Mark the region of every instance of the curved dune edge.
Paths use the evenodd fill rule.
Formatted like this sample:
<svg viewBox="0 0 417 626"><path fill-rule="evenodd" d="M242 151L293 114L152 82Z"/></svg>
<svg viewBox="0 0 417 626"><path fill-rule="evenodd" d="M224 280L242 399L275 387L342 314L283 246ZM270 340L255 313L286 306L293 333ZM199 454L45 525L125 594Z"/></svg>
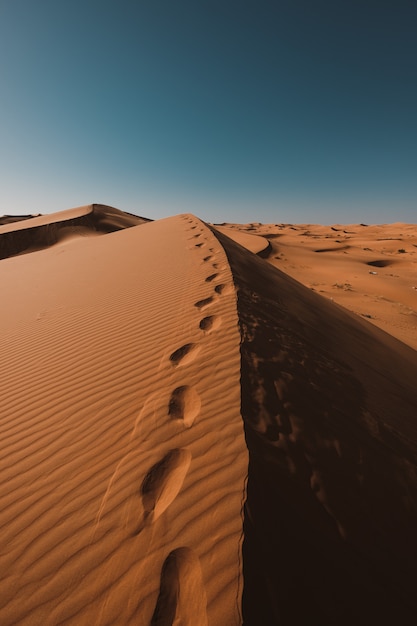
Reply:
<svg viewBox="0 0 417 626"><path fill-rule="evenodd" d="M72 239L100 234L104 234L147 223L151 220L126 213L109 206L97 204L93 204L46 215L37 216L6 223L0 226L0 259L42 250L58 243L67 242Z"/></svg>
<svg viewBox="0 0 417 626"><path fill-rule="evenodd" d="M8 224L0 224L0 234L55 224L72 220L90 215L95 215L101 221L107 219L108 223L114 225L119 224L121 228L140 223L152 221L152 220L134 215L106 205L98 204L91 204L60 211L55 213L32 216L20 216L19 221L8 221Z"/></svg>
<svg viewBox="0 0 417 626"><path fill-rule="evenodd" d="M415 224L356 224L331 226L312 224L224 224L235 232L248 233L266 238L271 243L266 258L273 265L322 296L339 304L417 350L417 229Z"/></svg>
<svg viewBox="0 0 417 626"><path fill-rule="evenodd" d="M227 253L238 295L238 310L241 335L241 403L250 461L244 525L243 564L244 577L243 612L244 624L309 624L332 625L414 623L417 607L414 585L417 575L417 419L417 367L415 351L319 296L217 232L215 233Z"/></svg>
<svg viewBox="0 0 417 626"><path fill-rule="evenodd" d="M10 215L4 215L0 216L0 226L2 226L16 223L20 221L24 221L35 218L35 217L39 217L42 215L38 213L39 214L32 214Z"/></svg>
<svg viewBox="0 0 417 626"><path fill-rule="evenodd" d="M213 226L214 231L222 233L248 250L256 254L268 249L269 243L266 238L258 235L251 234L222 226L217 225Z"/></svg>
<svg viewBox="0 0 417 626"><path fill-rule="evenodd" d="M65 210L50 214L36 216L23 220L6 224L0 226L0 234L19 231L57 223L78 218L92 214L93 210L93 204L89 205L86 205Z"/></svg>
<svg viewBox="0 0 417 626"><path fill-rule="evenodd" d="M0 399L0 467L4 485L0 493L0 624L173 624L229 626L283 623L329 625L414 624L416 610L417 434L417 366L414 351L314 293L192 215L187 214L94 238L78 238L69 245L50 246L38 254L3 259L0 287L7 306L1 309L0 361L3 389Z"/></svg>
<svg viewBox="0 0 417 626"><path fill-rule="evenodd" d="M35 255L23 255L3 260L0 288L8 306L1 310L2 332L0 358L3 391L0 400L0 470L4 481L0 496L0 624L46 624L168 624L172 615L184 624L192 623L192 606L202 623L230 626L241 624L243 502L248 460L240 412L240 357L236 297L226 256L209 229L197 217L183 215L98 237L74 241L70 246L52 246Z"/></svg>

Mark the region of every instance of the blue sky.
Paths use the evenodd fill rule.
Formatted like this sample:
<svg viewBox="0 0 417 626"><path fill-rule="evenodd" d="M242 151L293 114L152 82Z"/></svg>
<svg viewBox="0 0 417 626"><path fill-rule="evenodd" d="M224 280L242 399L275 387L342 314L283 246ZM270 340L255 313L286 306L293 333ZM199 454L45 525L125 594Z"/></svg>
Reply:
<svg viewBox="0 0 417 626"><path fill-rule="evenodd" d="M417 3L413 0L277 0L273 1L197 0L0 0L0 213L52 212L96 201L156 219L188 210L209 221L317 222L326 223L417 221Z"/></svg>

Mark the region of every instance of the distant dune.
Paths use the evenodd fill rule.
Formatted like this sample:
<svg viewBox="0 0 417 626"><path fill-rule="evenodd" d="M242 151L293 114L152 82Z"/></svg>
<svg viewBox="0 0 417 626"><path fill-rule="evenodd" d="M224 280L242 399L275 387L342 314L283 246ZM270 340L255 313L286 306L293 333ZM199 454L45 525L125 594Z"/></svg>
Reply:
<svg viewBox="0 0 417 626"><path fill-rule="evenodd" d="M270 244L261 254L272 264L316 292L358 314L417 350L417 225L397 223L384 225L368 225L364 224L324 226L307 224L251 224L241 225L233 224L223 225L227 230L226 234L256 253L260 250L248 245L247 235L254 235L256 240L263 238Z"/></svg>
<svg viewBox="0 0 417 626"><path fill-rule="evenodd" d="M190 213L152 222L103 205L90 205L51 215L0 219L0 287L2 295L0 434L2 487L0 491L0 624L54 625L127 624L149 626L317 625L324 626L414 625L416 616L417 544L417 298L417 228L410 225L346 226L206 224Z"/></svg>
<svg viewBox="0 0 417 626"><path fill-rule="evenodd" d="M49 215L27 216L18 216L17 220L10 216L0 217L0 235L1 239L0 254L0 260L18 254L41 250L66 239L94 234L104 234L151 221L119 210L105 205L93 204Z"/></svg>

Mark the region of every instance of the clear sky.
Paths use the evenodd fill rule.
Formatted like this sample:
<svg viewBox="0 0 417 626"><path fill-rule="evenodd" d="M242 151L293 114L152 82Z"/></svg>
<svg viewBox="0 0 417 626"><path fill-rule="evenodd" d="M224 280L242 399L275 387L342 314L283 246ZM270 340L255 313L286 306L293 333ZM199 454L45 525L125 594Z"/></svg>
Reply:
<svg viewBox="0 0 417 626"><path fill-rule="evenodd" d="M189 211L208 221L316 222L327 223L417 221L417 1L406 0L0 0L0 214L52 212L97 201L154 219Z"/></svg>

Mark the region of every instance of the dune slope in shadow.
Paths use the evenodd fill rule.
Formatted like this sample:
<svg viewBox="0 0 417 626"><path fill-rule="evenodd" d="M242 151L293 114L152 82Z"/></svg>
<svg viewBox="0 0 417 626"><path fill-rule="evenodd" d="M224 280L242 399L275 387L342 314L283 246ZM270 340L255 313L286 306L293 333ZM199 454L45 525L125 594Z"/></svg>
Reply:
<svg viewBox="0 0 417 626"><path fill-rule="evenodd" d="M47 248L69 237L97 234L105 234L153 221L148 219L124 212L109 206L98 204L92 204L48 215L28 216L19 216L18 220L6 215L0 218L0 259L40 250Z"/></svg>
<svg viewBox="0 0 417 626"><path fill-rule="evenodd" d="M417 607L415 592L417 544L417 468L416 464L417 352L314 293L220 233L215 233L227 253L237 289L241 337L241 405L250 460L244 525L243 564L244 578L243 609L244 625L273 624L320 626L414 623Z"/></svg>

